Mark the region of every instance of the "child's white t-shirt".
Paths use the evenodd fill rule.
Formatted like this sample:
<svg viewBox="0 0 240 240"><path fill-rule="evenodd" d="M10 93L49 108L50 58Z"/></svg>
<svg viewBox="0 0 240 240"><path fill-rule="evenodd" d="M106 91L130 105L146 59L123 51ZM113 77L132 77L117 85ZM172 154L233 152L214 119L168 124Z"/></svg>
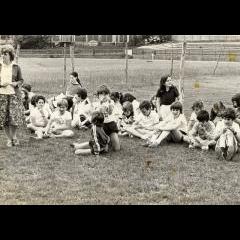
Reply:
<svg viewBox="0 0 240 240"><path fill-rule="evenodd" d="M91 118L92 110L93 110L92 105L89 99L87 97L84 101L76 103L75 108L74 106L73 116L73 120L78 120L80 115L84 115L87 119L90 119Z"/></svg>
<svg viewBox="0 0 240 240"><path fill-rule="evenodd" d="M68 126L67 123L69 120L71 123L72 118L71 113L67 111L62 115L60 114L59 110L56 110L51 116L51 120L54 120L54 122L53 122L56 127L61 126L61 127L64 126Z"/></svg>
<svg viewBox="0 0 240 240"><path fill-rule="evenodd" d="M187 122L186 118L184 114L180 114L179 117L174 119L174 115L172 114L171 114L163 121L167 123L167 124L170 123L174 123L172 124L178 123L176 124L180 126L177 129L177 130L182 131L186 133L187 133Z"/></svg>
<svg viewBox="0 0 240 240"><path fill-rule="evenodd" d="M227 127L224 122L223 120L222 120L218 122L216 127L215 130L215 136L217 136L223 132L224 128L225 128ZM236 133L237 131L237 135L239 135L240 137L240 128L238 124L234 122L233 123L232 128L233 128Z"/></svg>
<svg viewBox="0 0 240 240"><path fill-rule="evenodd" d="M30 120L32 123L32 118L35 118L35 121L37 125L43 125L45 123L44 120L44 119L41 113L40 114L40 110L36 107L30 112ZM43 112L45 117L48 119L50 116L49 112L45 109L43 107Z"/></svg>
<svg viewBox="0 0 240 240"><path fill-rule="evenodd" d="M194 112L192 112L191 116L189 121L192 121L197 122L198 121L197 118L197 114Z"/></svg>
<svg viewBox="0 0 240 240"><path fill-rule="evenodd" d="M159 123L159 116L155 111L151 111L150 115L148 116L143 115L142 113L138 116L136 122L137 120L137 124L142 126L143 127L152 127L154 125Z"/></svg>
<svg viewBox="0 0 240 240"><path fill-rule="evenodd" d="M115 118L115 121L117 121L121 118L123 113L122 106L120 103L116 103L115 102L114 107L112 114Z"/></svg>
<svg viewBox="0 0 240 240"><path fill-rule="evenodd" d="M101 103L100 101L96 102L93 103L94 112L95 111L99 111L103 113L104 115L104 123L109 123L114 121L114 122L116 121L116 117L113 114L114 105L114 101L112 100L108 100L106 101L105 101Z"/></svg>

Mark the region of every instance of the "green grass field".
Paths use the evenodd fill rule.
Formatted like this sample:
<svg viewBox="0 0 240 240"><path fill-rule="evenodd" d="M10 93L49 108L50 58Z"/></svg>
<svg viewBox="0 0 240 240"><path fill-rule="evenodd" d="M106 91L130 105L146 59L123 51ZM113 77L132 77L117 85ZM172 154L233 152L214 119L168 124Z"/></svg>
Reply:
<svg viewBox="0 0 240 240"><path fill-rule="evenodd" d="M6 140L4 134L0 130L0 204L139 204L240 204L240 160L238 155L234 162L226 162L218 161L213 150L207 153L200 150L189 150L187 145L172 144L163 146L157 149L149 149L141 147L142 140L123 137L120 138L122 148L121 152L108 154L99 158L93 156L85 157L75 156L69 144L79 137L84 141L89 140L89 132L78 131L76 138L65 140L54 140L48 139L41 142L28 141L30 134L26 131L20 131L21 146L9 150L5 145ZM129 60L129 85L125 84L124 74L125 60L81 59L75 59L76 69L79 73L83 84L88 90L90 99L99 84L107 84L112 91L132 92L139 100L150 99L156 92L159 86L160 77L170 71L170 61L159 61L149 62L142 60ZM184 110L187 117L191 115L191 104L197 99L203 99L206 109L210 110L212 104L221 99L227 106L231 106L231 97L239 91L240 71L240 63L221 63L214 77L213 72L216 62L185 62L185 101ZM25 83L32 83L33 91L50 97L62 92L63 72L63 59L32 59L19 59ZM177 79L179 72L179 62L174 62L174 75ZM200 85L199 89L194 88L195 81L199 81ZM70 60L66 71L70 72Z"/></svg>

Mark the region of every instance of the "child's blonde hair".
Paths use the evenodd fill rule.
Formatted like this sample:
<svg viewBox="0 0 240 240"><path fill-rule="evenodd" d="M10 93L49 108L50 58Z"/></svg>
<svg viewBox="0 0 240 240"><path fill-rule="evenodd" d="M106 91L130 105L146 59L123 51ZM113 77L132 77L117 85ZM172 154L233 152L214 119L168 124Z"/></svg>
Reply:
<svg viewBox="0 0 240 240"><path fill-rule="evenodd" d="M60 99L57 103L57 107L63 107L61 106L68 108L68 101L65 99Z"/></svg>

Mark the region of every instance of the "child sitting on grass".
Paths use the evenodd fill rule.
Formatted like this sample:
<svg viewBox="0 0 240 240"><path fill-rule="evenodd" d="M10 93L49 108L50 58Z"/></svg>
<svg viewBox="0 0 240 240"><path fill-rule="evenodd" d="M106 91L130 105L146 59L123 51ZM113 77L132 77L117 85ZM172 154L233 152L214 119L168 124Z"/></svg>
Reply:
<svg viewBox="0 0 240 240"><path fill-rule="evenodd" d="M222 114L225 110L226 108L222 102L220 100L219 102L214 104L212 109L211 110L210 119L216 126L218 122L222 120Z"/></svg>
<svg viewBox="0 0 240 240"><path fill-rule="evenodd" d="M104 117L104 121L103 128L105 132L110 138L110 143L114 151L119 151L120 149L120 144L118 134L119 130L117 125L115 116L113 115L115 106L113 100L111 100L110 95L110 91L108 87L104 85L103 85L98 88L97 93L97 102L94 103L94 111L99 111L103 113Z"/></svg>
<svg viewBox="0 0 240 240"><path fill-rule="evenodd" d="M122 97L122 93L118 92L112 92L110 96L110 97L114 102L114 104L113 113L112 113L115 118L115 122L117 123L118 128L120 128L121 116L122 118L123 111L122 106L120 102Z"/></svg>
<svg viewBox="0 0 240 240"><path fill-rule="evenodd" d="M186 118L183 113L183 108L181 103L179 102L175 102L170 106L171 113L166 119L158 124L155 128L157 129L154 133L151 138L147 139L147 142L142 146L153 148L160 146L160 145L164 140L168 141L172 141L176 143L179 143L185 141L187 142L189 140L187 136L187 122Z"/></svg>
<svg viewBox="0 0 240 240"><path fill-rule="evenodd" d="M209 121L209 114L207 111L203 110L202 110L198 113L197 118L198 122L195 123L191 131L189 132L190 142L189 148L192 148L199 147L203 150L209 150L210 145L211 146L213 146L217 143L214 140L215 126L213 122Z"/></svg>
<svg viewBox="0 0 240 240"><path fill-rule="evenodd" d="M130 102L132 103L135 117L136 119L141 113L141 112L139 108L140 104L136 99L136 97L129 93L125 93L121 99L121 104L123 105L124 102Z"/></svg>
<svg viewBox="0 0 240 240"><path fill-rule="evenodd" d="M132 103L127 101L123 103L123 112L120 123L120 130L119 135L122 136L133 136L125 130L132 126L135 120L134 117L134 112Z"/></svg>
<svg viewBox="0 0 240 240"><path fill-rule="evenodd" d="M223 120L219 122L218 123L215 130L215 140L217 141L215 150L219 158L224 159L230 161L238 151L240 140L240 130L239 125L235 122L236 116L234 109L228 108L227 108L223 114L223 116L222 114Z"/></svg>
<svg viewBox="0 0 240 240"><path fill-rule="evenodd" d="M240 126L240 93L237 94L232 97L232 103L235 110L236 116L235 122L239 124Z"/></svg>
<svg viewBox="0 0 240 240"><path fill-rule="evenodd" d="M47 125L49 121L50 116L49 112L45 109L44 110L45 101L46 101L44 96L40 96L40 95L35 97L35 108L31 111L30 116L30 122L27 126L27 128L33 131L34 131L37 136L35 139L42 139L45 132L45 128Z"/></svg>
<svg viewBox="0 0 240 240"><path fill-rule="evenodd" d="M204 109L204 105L202 101L198 100L199 101L196 101L193 103L192 110L193 111L191 115L190 119L188 123L188 132L190 132L195 124L197 122L198 122L197 118L197 114L202 110Z"/></svg>
<svg viewBox="0 0 240 240"><path fill-rule="evenodd" d="M77 127L80 129L87 129L91 127L91 123L92 105L90 101L87 96L87 90L82 88L78 88L80 89L75 90L74 100L73 113L73 119L71 125L73 128Z"/></svg>
<svg viewBox="0 0 240 240"><path fill-rule="evenodd" d="M151 109L151 105L150 101L146 101L146 100L142 102L141 103L139 107L141 112L141 113L135 121L132 126L126 127L125 128L126 131L134 136L138 137L144 140L148 138L153 135L154 131L154 126L156 126L159 122L159 117L157 113Z"/></svg>
<svg viewBox="0 0 240 240"><path fill-rule="evenodd" d="M91 130L91 139L89 142L79 143L74 143L70 146L74 147L76 156L77 155L91 155L89 154L97 155L105 153L107 153L110 140L110 138L105 132L103 128L104 121L104 117L103 113L99 112L93 112L91 121L92 125Z"/></svg>
<svg viewBox="0 0 240 240"><path fill-rule="evenodd" d="M66 99L62 99L57 102L57 108L51 116L50 121L49 121L45 131L45 135L49 137L54 138L70 137L74 136L74 132L71 129L71 124L72 118L71 113L67 111L68 103Z"/></svg>

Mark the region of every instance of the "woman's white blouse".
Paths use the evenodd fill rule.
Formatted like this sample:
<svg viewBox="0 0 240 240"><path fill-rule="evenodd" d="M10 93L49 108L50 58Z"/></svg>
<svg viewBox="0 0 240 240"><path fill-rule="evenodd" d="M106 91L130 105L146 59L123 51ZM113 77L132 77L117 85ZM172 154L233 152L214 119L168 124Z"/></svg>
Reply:
<svg viewBox="0 0 240 240"><path fill-rule="evenodd" d="M8 84L12 83L12 63L8 65L4 64L2 64L1 73L1 85ZM7 87L1 87L0 90L0 94L9 95L11 95L15 94L15 91L13 86L8 85Z"/></svg>

